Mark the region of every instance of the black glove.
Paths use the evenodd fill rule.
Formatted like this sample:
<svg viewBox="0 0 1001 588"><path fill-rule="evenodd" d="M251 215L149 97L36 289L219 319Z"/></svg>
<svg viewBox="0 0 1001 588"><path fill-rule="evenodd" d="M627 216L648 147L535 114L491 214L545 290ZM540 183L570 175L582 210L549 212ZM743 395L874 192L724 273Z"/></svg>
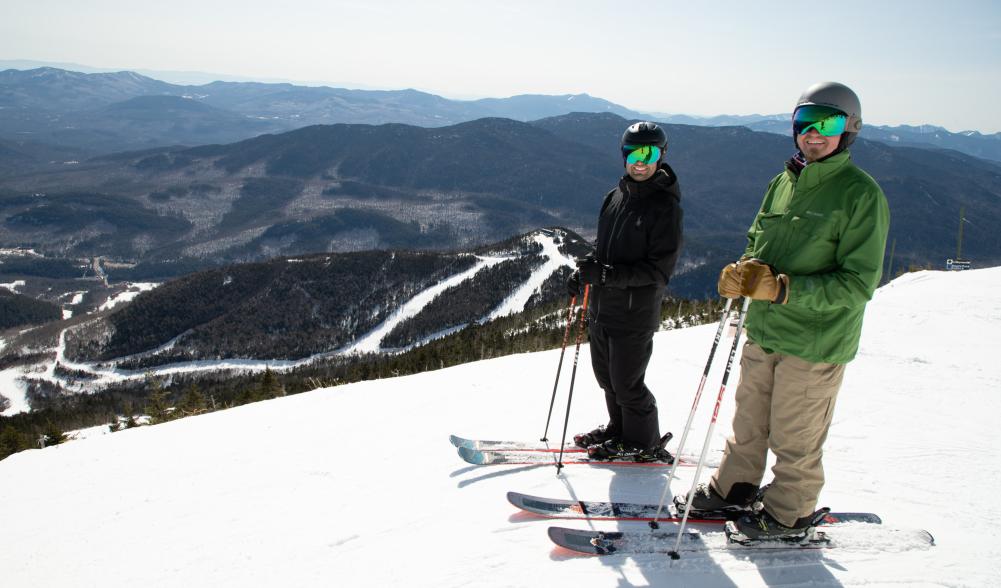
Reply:
<svg viewBox="0 0 1001 588"><path fill-rule="evenodd" d="M566 283L567 290L569 295L575 297L579 295L580 291L581 282L580 281L580 272L575 270L568 279Z"/></svg>
<svg viewBox="0 0 1001 588"><path fill-rule="evenodd" d="M578 264L578 271L580 275L580 282L590 284L604 285L607 281L609 273L613 269L592 259L585 259Z"/></svg>

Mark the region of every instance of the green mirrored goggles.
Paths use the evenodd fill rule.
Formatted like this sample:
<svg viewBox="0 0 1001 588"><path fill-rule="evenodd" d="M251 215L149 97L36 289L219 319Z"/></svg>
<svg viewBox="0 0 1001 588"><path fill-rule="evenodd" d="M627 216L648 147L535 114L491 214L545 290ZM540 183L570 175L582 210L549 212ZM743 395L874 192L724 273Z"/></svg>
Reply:
<svg viewBox="0 0 1001 588"><path fill-rule="evenodd" d="M662 154L661 148L655 145L623 145L622 152L627 165L631 165L639 163L649 164L659 161Z"/></svg>
<svg viewBox="0 0 1001 588"><path fill-rule="evenodd" d="M806 134L810 129L814 129L823 136L830 137L839 135L845 131L848 117L842 112L836 109L824 106L807 105L797 108L793 116L793 130L796 135Z"/></svg>

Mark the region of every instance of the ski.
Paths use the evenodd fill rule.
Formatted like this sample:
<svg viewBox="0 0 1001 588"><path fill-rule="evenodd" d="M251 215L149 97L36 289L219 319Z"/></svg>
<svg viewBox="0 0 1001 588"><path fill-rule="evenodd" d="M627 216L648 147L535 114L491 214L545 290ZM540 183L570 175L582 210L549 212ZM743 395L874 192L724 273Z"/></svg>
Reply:
<svg viewBox="0 0 1001 588"><path fill-rule="evenodd" d="M457 451L464 461L476 465L555 465L558 458L553 452L530 450L480 450L463 447L458 447ZM616 460L601 460L589 458L585 452L574 452L563 455L563 465L580 464L607 466L633 466L666 467L671 465L665 462L647 462ZM694 462L683 458L679 465L686 466L695 466Z"/></svg>
<svg viewBox="0 0 1001 588"><path fill-rule="evenodd" d="M455 435L450 435L449 440L456 447L463 447L474 450L507 451L528 451L551 452L559 452L560 448L555 444L551 445L545 442L489 440L478 440L462 438ZM564 453L581 453L587 450L568 443L564 449Z"/></svg>
<svg viewBox="0 0 1001 588"><path fill-rule="evenodd" d="M913 529L899 529L864 523L846 523L821 530L815 530L802 539L786 541L778 540L743 543L731 539L733 533L726 530L689 530L682 533L678 553L693 553L726 550L742 550L791 551L805 549L851 549L868 551L891 548L895 551L927 548L934 545L934 539L928 531ZM558 546L579 553L594 555L671 554L677 556L674 552L679 536L677 532L644 530L612 532L554 527L549 527L549 537ZM726 525L732 528L733 522Z"/></svg>
<svg viewBox="0 0 1001 588"><path fill-rule="evenodd" d="M508 492L507 497L510 503L521 510L546 518L633 521L653 521L657 516L658 505L609 501L583 501L538 497L515 492ZM881 518L874 513L852 512L828 512L821 523L827 525L849 522L880 524ZM681 522L681 518L670 505L665 505L657 521L667 523ZM724 524L727 518L702 518L692 515L689 519L689 523L700 524Z"/></svg>

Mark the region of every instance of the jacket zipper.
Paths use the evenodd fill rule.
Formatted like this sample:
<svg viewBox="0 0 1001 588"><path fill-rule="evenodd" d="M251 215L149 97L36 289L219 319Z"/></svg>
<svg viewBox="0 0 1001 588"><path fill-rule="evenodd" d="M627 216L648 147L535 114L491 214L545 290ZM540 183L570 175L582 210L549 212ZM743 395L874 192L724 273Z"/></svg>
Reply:
<svg viewBox="0 0 1001 588"><path fill-rule="evenodd" d="M609 235L608 242L606 245L606 254L604 260L601 262L607 264L610 257L610 252L613 241L616 236L616 228L620 221L626 208L626 205L631 196L629 192L628 183L624 192L624 197L621 208L617 212Z"/></svg>

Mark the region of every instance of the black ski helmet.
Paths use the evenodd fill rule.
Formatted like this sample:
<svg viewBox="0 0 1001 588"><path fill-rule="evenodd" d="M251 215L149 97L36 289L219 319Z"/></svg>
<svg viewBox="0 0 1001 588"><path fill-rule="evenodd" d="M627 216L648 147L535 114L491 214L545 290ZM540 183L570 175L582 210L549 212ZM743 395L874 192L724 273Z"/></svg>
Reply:
<svg viewBox="0 0 1001 588"><path fill-rule="evenodd" d="M660 148L662 152L666 149L667 143L667 138L663 129L653 122L644 121L635 123L629 126L622 136L620 143L620 147L627 145L654 145Z"/></svg>
<svg viewBox="0 0 1001 588"><path fill-rule="evenodd" d="M820 82L811 86L804 91L797 102L796 108L806 105L814 105L831 107L843 112L847 117L847 124L837 151L842 151L853 143L862 127L862 120L860 100L854 91L845 85L837 82Z"/></svg>

